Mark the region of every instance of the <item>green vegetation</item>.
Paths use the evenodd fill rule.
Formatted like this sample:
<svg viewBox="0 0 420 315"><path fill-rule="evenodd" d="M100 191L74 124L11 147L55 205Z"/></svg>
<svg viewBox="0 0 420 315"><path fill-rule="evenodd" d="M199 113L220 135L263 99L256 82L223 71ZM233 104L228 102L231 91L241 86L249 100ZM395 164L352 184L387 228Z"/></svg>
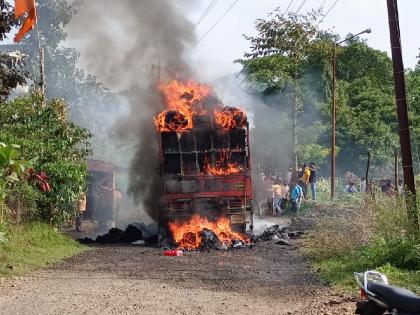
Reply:
<svg viewBox="0 0 420 315"><path fill-rule="evenodd" d="M339 35L318 29L319 12L312 12L305 15L285 14L276 10L268 19L260 19L256 21L257 36L249 37L250 51L245 54L245 58L237 61L243 66L242 72L249 83L247 90L262 100L264 104L279 111L279 119L286 112L296 129L294 133L289 123L283 123L277 132L287 138L288 145L294 145L300 163L315 161L322 171L328 169L331 126L332 58L334 43L340 39ZM392 61L386 53L372 48L357 37L337 46L337 144L338 148L337 161L338 174L351 170L359 175L365 173L367 152L371 152L371 176L383 176L384 171L392 168L394 150L399 147L393 80ZM411 121L415 169L420 172L420 159L418 123L420 119L420 64L415 69L407 70L407 89ZM273 165L280 154L284 157L284 152L273 151L271 157L266 157L260 162L263 169L267 169ZM290 154L289 159L294 162L295 156Z"/></svg>
<svg viewBox="0 0 420 315"><path fill-rule="evenodd" d="M60 98L70 93L74 105L75 95L79 96L79 104L86 103L85 94L79 93L82 87L87 91L106 93L104 88L91 77L86 78L82 72L75 67L79 53L73 49L60 48L58 44L65 39L66 35L63 29L80 6L83 1L76 1L70 5L65 0L55 1L47 0L37 7L41 16L38 20L41 37L37 38L31 35L26 37L19 47L20 51L27 55L0 53L0 212L0 275L13 274L20 274L33 268L41 267L80 252L85 249L53 228L74 217L77 210L75 204L86 190L88 172L86 158L91 154L89 140L91 136L89 131L71 122L68 116L69 102ZM13 28L21 24L23 20L15 18L13 5L8 1L0 1L0 8L2 19L0 23L0 40L4 39ZM45 49L47 68L47 80L49 95L42 95L37 85L39 79L39 38ZM29 93L14 99L7 98L17 85L30 84L31 80L35 84Z"/></svg>
<svg viewBox="0 0 420 315"><path fill-rule="evenodd" d="M34 94L8 102L0 102L0 140L10 144L0 143L0 208L1 212L0 229L0 275L21 274L34 268L42 267L78 253L86 249L53 228L76 214L74 204L86 188L87 168L85 158L89 152L88 145L89 132L69 122L65 114L65 104L59 100L48 102L44 108L39 98Z"/></svg>
<svg viewBox="0 0 420 315"><path fill-rule="evenodd" d="M359 204L350 203L346 206L341 202L321 202L313 206L311 210L317 214L318 220L315 226L304 240L304 251L314 261L314 268L320 272L322 276L327 282L347 290L355 290L355 282L352 273L370 270L379 270L387 275L391 283L420 292L420 233L414 236L408 232L409 224L402 200L380 195L376 195L375 199L368 199L364 200L359 196Z"/></svg>
<svg viewBox="0 0 420 315"><path fill-rule="evenodd" d="M49 225L42 223L29 223L25 224L12 226L0 226L0 276L11 275L19 275L29 271L35 268L44 267L63 259L85 251L87 248L63 235L58 231Z"/></svg>
<svg viewBox="0 0 420 315"><path fill-rule="evenodd" d="M31 168L31 172L21 172L20 177L28 185L17 185L10 183L7 188L7 194L11 197L5 200L9 208L15 210L21 205L36 205L27 219L36 219L51 223L58 224L72 217L75 211L73 204L77 201L86 188L87 169L86 158L90 152L88 140L90 136L88 131L70 122L66 114L66 104L61 100L54 100L43 106L40 99L35 93L12 101L0 103L0 141L10 144L18 145L20 158L27 160L37 157L25 169ZM10 178L6 169L2 178ZM11 158L17 159L18 152L16 150ZM21 196L21 199L16 199L16 196Z"/></svg>

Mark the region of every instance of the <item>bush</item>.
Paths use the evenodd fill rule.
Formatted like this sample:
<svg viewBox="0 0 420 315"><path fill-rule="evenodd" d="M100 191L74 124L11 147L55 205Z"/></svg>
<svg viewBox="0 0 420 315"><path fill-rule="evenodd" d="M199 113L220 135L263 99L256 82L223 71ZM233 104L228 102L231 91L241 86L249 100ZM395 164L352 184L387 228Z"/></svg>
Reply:
<svg viewBox="0 0 420 315"><path fill-rule="evenodd" d="M58 223L62 222L74 214L74 204L86 189L87 167L86 158L90 153L90 147L89 142L90 134L87 129L82 128L70 122L67 117L66 106L64 100L53 100L44 107L39 97L35 95L29 95L18 99L0 104L0 142L14 143L20 145L22 158L31 158L35 156L38 158L35 167L36 174L42 171L46 173L48 182L51 183L51 191L45 192L41 195L32 196L33 191L25 191L29 194L27 199L36 200L37 211L32 212L40 219L47 222ZM38 188L35 182L31 186Z"/></svg>
<svg viewBox="0 0 420 315"><path fill-rule="evenodd" d="M364 204L350 203L345 205L341 202L320 203L312 210L316 212L317 222L313 230L309 232L304 241L304 250L314 261L326 280L347 288L354 287L353 272L376 269L385 273L394 284L410 288L419 293L420 267L420 234L410 233L405 204L401 199L386 196L379 193L373 198L366 198Z"/></svg>
<svg viewBox="0 0 420 315"><path fill-rule="evenodd" d="M42 193L35 187L34 187L25 181L21 181L13 186L10 191L6 200L8 207L12 212L12 216L15 220L15 222L29 221L37 218L37 207L39 203L44 197Z"/></svg>
<svg viewBox="0 0 420 315"><path fill-rule="evenodd" d="M368 208L362 207L346 206L338 202L332 203L323 203L318 205L317 213L319 216L314 229L308 232L305 241L306 253L316 260L323 259L355 253L358 249L370 243L373 237L372 228L372 212Z"/></svg>

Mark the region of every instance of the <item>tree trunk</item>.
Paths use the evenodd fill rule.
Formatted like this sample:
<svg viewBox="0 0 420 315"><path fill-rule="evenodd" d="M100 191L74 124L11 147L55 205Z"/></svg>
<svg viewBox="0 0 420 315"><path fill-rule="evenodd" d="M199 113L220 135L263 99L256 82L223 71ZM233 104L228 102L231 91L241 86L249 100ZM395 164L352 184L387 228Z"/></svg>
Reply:
<svg viewBox="0 0 420 315"><path fill-rule="evenodd" d="M293 151L294 167L296 171L298 167L298 144L297 129L298 107L298 90L297 81L295 78L294 82L294 86L293 105Z"/></svg>
<svg viewBox="0 0 420 315"><path fill-rule="evenodd" d="M366 176L365 182L366 180L366 193L373 192L372 187L370 187L369 178L369 172L371 156L371 153L369 151L367 152L368 156L366 169L365 178Z"/></svg>

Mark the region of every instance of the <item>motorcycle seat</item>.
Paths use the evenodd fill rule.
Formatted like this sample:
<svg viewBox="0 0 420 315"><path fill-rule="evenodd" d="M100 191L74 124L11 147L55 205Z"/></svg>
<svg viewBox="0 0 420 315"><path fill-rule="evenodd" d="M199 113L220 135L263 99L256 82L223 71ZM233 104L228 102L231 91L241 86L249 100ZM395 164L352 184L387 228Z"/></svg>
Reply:
<svg viewBox="0 0 420 315"><path fill-rule="evenodd" d="M388 305L397 309L401 311L407 312L415 314L420 314L420 297L414 293L406 289L374 282L368 282L368 290L375 294Z"/></svg>

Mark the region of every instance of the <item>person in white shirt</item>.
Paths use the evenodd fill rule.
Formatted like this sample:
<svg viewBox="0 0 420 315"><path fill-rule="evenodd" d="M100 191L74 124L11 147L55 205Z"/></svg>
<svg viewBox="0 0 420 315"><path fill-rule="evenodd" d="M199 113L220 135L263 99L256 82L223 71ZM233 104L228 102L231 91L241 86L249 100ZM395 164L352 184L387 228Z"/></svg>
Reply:
<svg viewBox="0 0 420 315"><path fill-rule="evenodd" d="M361 177L360 182L360 191L361 193L365 193L366 191L366 179L365 177Z"/></svg>

